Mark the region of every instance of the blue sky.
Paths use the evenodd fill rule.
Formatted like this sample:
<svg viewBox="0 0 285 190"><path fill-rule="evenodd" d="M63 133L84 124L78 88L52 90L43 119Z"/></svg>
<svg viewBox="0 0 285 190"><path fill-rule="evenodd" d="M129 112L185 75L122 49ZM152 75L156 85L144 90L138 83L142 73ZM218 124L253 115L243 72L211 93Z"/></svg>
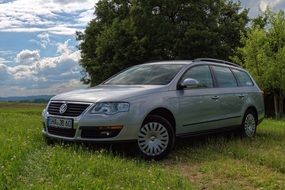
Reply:
<svg viewBox="0 0 285 190"><path fill-rule="evenodd" d="M78 64L80 57L80 53L76 47L78 43L75 39L75 31L83 31L89 21L93 18L94 8L96 0L0 0L0 97L13 96L44 95L51 95L75 89L87 87L80 82L82 68ZM259 10L263 10L269 5L273 10L284 9L285 5L285 0L243 0L241 5L251 9L250 16L253 17L257 15Z"/></svg>

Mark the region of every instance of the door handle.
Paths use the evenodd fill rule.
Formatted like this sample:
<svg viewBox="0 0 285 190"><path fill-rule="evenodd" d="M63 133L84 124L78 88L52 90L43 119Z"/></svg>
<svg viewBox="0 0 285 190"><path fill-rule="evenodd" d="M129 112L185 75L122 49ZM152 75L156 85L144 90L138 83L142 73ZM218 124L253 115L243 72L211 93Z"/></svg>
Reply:
<svg viewBox="0 0 285 190"><path fill-rule="evenodd" d="M221 97L217 96L210 97L214 100L217 100Z"/></svg>
<svg viewBox="0 0 285 190"><path fill-rule="evenodd" d="M239 98L244 98L246 96L242 94L241 95L240 93Z"/></svg>

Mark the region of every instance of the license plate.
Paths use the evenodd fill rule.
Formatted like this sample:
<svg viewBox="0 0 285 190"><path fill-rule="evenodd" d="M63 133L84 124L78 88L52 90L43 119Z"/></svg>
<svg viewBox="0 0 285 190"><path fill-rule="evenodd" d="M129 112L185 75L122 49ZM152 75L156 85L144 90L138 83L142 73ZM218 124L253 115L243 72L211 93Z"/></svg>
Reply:
<svg viewBox="0 0 285 190"><path fill-rule="evenodd" d="M58 128L72 128L73 122L73 120L72 119L60 118L49 117L48 120L48 126Z"/></svg>

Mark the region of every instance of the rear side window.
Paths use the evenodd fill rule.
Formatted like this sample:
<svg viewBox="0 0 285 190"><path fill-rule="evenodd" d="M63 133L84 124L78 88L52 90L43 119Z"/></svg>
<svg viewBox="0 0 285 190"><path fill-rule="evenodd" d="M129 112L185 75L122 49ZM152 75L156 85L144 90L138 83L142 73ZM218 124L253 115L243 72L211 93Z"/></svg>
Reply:
<svg viewBox="0 0 285 190"><path fill-rule="evenodd" d="M234 73L240 84L240 86L253 86L253 83L251 79L247 73L246 72L234 69L231 70L234 72Z"/></svg>
<svg viewBox="0 0 285 190"><path fill-rule="evenodd" d="M206 66L196 66L189 69L183 76L181 81L186 80L184 79L189 78L196 79L199 83L200 88L212 88L213 86L213 82L211 72L209 67L205 65Z"/></svg>
<svg viewBox="0 0 285 190"><path fill-rule="evenodd" d="M237 82L233 74L230 69L226 67L214 66L212 67L218 84L218 87L226 88L229 87L238 87Z"/></svg>

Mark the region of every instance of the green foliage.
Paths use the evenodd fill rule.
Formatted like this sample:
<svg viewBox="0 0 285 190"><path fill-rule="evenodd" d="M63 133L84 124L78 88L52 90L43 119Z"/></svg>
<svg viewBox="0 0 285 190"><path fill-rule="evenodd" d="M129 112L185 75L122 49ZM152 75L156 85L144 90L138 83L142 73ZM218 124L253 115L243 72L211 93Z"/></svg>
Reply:
<svg viewBox="0 0 285 190"><path fill-rule="evenodd" d="M245 43L244 47L238 49L238 53L242 56L242 60L238 59L238 57L234 57L233 60L248 69L262 89L266 90L271 88L271 81L270 81L265 77L269 76L266 74L271 70L269 69L268 68L269 64L267 59L266 54L268 50L268 43L267 39L266 32L258 27L251 29L250 31L247 35L242 37L242 41Z"/></svg>
<svg viewBox="0 0 285 190"><path fill-rule="evenodd" d="M257 23L260 21L256 21L252 29L250 29L246 36L242 37L242 42L244 43L244 47L238 49L238 53L242 54L242 59L234 58L233 59L246 67L252 74L257 80L259 85L266 91L280 91L285 94L285 79L284 75L285 69L285 19L284 12L280 11L279 13L268 13L263 16L259 16L259 20L267 21L266 26L262 21L261 26Z"/></svg>
<svg viewBox="0 0 285 190"><path fill-rule="evenodd" d="M191 59L201 57L210 57L226 59L233 54L235 49L241 45L240 40L240 33L245 33L245 27L248 21L248 10L241 9L240 3L236 3L226 0L204 0L200 1L188 0L154 0L150 1L140 0L101 0L96 4L95 19L90 22L84 33L77 33L77 37L81 42L79 47L81 51L82 55L81 63L89 75L91 80L84 78L83 81L92 85L96 85L120 70L130 66L149 61L158 60L185 59Z"/></svg>
<svg viewBox="0 0 285 190"><path fill-rule="evenodd" d="M254 28L258 27L263 29L267 26L271 13L271 9L270 11L269 6L263 13L259 15L255 18L251 20L252 24L253 29Z"/></svg>
<svg viewBox="0 0 285 190"><path fill-rule="evenodd" d="M264 15L259 16L254 22L252 27L247 34L247 36L242 38L242 42L244 43L244 47L238 49L237 54L240 56L236 56L232 59L242 64L248 69L257 81L261 88L268 93L274 93L275 103L275 111L276 117L282 117L283 109L283 101L285 93L285 24L285 16L283 11L276 13L271 12L267 10Z"/></svg>

